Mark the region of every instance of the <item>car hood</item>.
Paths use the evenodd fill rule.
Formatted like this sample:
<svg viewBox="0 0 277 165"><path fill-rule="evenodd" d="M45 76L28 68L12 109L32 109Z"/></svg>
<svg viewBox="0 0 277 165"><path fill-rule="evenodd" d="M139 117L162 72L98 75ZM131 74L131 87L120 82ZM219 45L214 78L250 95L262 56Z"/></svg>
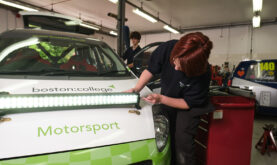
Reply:
<svg viewBox="0 0 277 165"><path fill-rule="evenodd" d="M104 146L141 140L155 138L154 125L152 113L152 106L142 101L141 104L140 116L134 113L129 113L129 110L136 110L133 108L113 108L91 109L83 109L56 111L11 114L3 116L7 120L4 122L0 122L0 127L1 137L0 144L1 148L0 153L0 159L6 159L25 156L29 156L89 148ZM135 86L137 79L123 80L107 80L103 81L87 80L38 80L16 79L0 79L0 92L8 92L11 94L34 94L77 93L94 93L121 92ZM144 96L150 93L149 89L143 89L140 96Z"/></svg>

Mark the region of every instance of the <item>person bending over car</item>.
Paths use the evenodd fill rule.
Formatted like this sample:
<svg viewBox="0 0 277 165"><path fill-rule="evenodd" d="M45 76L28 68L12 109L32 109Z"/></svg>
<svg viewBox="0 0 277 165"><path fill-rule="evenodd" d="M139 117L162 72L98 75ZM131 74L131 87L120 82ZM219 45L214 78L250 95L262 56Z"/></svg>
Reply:
<svg viewBox="0 0 277 165"><path fill-rule="evenodd" d="M142 89L153 76L157 74L161 74L161 94L151 94L144 98L145 101L155 104L161 104L162 109L168 116L170 123L170 127L172 154L172 165L194 165L196 160L194 153L194 138L197 132L198 125L200 121L200 116L206 113L215 110L209 100L208 96L209 86L211 78L211 73L208 59L213 45L208 37L199 32L194 33L190 33L184 36L179 40L170 40L160 45L153 53L149 61L148 67L141 75L138 82L135 87L126 92L140 92Z"/></svg>

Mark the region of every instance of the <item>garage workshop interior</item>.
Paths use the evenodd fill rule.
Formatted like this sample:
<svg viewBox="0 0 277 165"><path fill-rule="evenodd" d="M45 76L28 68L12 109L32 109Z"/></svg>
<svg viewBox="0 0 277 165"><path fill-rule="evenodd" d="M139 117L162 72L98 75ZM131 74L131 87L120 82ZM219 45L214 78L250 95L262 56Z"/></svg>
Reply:
<svg viewBox="0 0 277 165"><path fill-rule="evenodd" d="M277 0L54 0L0 0L0 165L277 165L277 4Z"/></svg>

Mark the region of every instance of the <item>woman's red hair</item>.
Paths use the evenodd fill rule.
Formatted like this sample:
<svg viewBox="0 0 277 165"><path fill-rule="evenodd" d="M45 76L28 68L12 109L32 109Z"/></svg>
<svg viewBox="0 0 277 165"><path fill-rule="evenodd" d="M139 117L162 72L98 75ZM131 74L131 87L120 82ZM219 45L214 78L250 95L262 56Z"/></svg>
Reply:
<svg viewBox="0 0 277 165"><path fill-rule="evenodd" d="M200 32L195 32L197 33L190 33L182 37L175 45L171 53L170 57L170 61L172 65L174 65L173 61L177 58L180 60L181 70L182 71L189 77L199 76L203 74L207 71L208 60L210 53L211 50L213 46L212 42L210 41L208 37L204 35Z"/></svg>

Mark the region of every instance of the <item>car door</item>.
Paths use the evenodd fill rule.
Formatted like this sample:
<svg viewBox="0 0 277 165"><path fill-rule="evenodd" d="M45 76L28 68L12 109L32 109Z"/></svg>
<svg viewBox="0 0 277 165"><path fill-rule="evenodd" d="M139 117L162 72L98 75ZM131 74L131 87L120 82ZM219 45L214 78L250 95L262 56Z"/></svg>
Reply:
<svg viewBox="0 0 277 165"><path fill-rule="evenodd" d="M250 65L246 72L245 79L251 82L250 84L249 82L249 88L253 90L254 93L255 91L256 97L256 98L260 106L267 107L277 107L277 104L275 100L277 99L277 83L276 78L277 80L276 73L276 61L272 60L261 60L263 61L258 61Z"/></svg>
<svg viewBox="0 0 277 165"><path fill-rule="evenodd" d="M148 62L151 56L153 51L160 45L165 42L156 42L147 45L140 50L134 57L134 67L133 71L135 74L135 75L139 77L144 70L145 69L148 67ZM160 89L160 75L155 75L147 85L150 89L154 91L159 93ZM153 90L158 90L156 91Z"/></svg>

